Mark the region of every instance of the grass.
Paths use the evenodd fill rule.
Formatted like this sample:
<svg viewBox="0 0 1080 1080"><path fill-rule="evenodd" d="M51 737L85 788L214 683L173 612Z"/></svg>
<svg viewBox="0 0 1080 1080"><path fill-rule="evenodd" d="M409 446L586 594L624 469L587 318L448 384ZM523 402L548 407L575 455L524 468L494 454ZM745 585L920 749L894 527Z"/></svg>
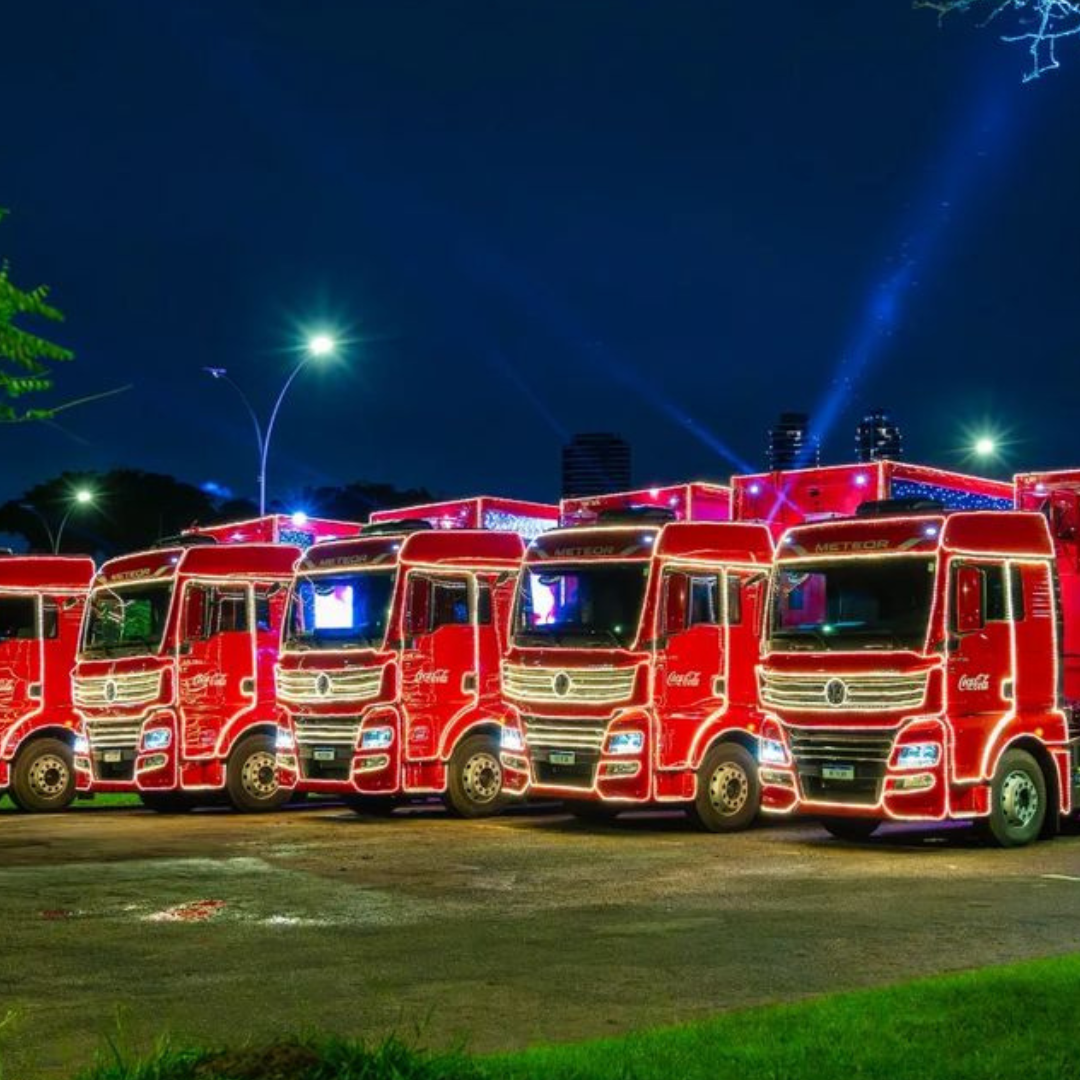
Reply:
<svg viewBox="0 0 1080 1080"><path fill-rule="evenodd" d="M137 794L113 793L111 794L98 794L90 798L76 798L68 809L68 812L84 809L103 809L137 807L142 805ZM0 812L17 812L13 803L6 797L0 797Z"/></svg>
<svg viewBox="0 0 1080 1080"><path fill-rule="evenodd" d="M905 983L883 989L830 995L797 1003L726 1013L703 1021L584 1043L539 1046L522 1052L489 1056L420 1052L393 1038L377 1046L330 1038L284 1040L270 1046L223 1051L179 1049L166 1045L144 1062L128 1064L118 1059L81 1074L77 1080L580 1080L818 1080L839 1076L888 1080L1074 1080L1080 1073L1080 954ZM551 992L578 994L583 1009L589 1009L588 987L564 987Z"/></svg>

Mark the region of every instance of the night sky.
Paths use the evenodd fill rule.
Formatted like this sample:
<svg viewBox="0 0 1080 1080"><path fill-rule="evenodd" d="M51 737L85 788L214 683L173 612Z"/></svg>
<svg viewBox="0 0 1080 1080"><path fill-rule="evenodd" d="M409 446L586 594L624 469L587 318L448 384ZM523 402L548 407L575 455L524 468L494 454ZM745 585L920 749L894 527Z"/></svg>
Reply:
<svg viewBox="0 0 1080 1080"><path fill-rule="evenodd" d="M288 371L305 330L330 328L352 340L340 364L303 373L282 413L271 463L271 494L289 502L303 486L378 479L450 494L557 495L559 445L574 430L616 430L632 441L638 483L724 476L763 463L764 431L781 409L811 410L826 424L825 460L847 460L860 409L881 404L897 414L912 459L959 466L972 433L988 424L1012 441L1001 469L1080 465L1079 142L1080 42L1062 45L1063 69L1022 86L1027 56L969 18L939 24L905 0L730 2L726 0L191 0L83 2L8 4L3 15L1 202L13 215L0 226L0 246L19 285L48 282L68 322L54 334L79 355L59 373L59 399L133 383L130 393L65 414L57 425L0 429L0 499L65 469L135 466L255 494L251 423L229 388L202 374L202 365L224 365L265 408Z"/></svg>

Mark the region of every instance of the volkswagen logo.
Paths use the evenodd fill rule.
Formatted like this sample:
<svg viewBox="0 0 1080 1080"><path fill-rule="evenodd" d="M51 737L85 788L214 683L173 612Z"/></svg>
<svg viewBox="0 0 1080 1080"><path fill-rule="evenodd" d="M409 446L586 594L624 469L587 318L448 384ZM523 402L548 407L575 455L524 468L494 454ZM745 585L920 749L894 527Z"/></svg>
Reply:
<svg viewBox="0 0 1080 1080"><path fill-rule="evenodd" d="M828 681L825 686L825 698L829 705L836 707L843 705L847 698L847 688L843 681L837 678L833 678Z"/></svg>
<svg viewBox="0 0 1080 1080"><path fill-rule="evenodd" d="M571 679L567 672L560 672L553 678L553 690L556 695L560 697L564 697L569 693L571 686Z"/></svg>
<svg viewBox="0 0 1080 1080"><path fill-rule="evenodd" d="M325 672L321 672L316 679L315 688L318 695L322 697L329 695L331 688L331 680L329 675Z"/></svg>
<svg viewBox="0 0 1080 1080"><path fill-rule="evenodd" d="M112 680L107 680L104 686L104 698L107 703L111 703L115 702L117 695L117 686L116 682Z"/></svg>

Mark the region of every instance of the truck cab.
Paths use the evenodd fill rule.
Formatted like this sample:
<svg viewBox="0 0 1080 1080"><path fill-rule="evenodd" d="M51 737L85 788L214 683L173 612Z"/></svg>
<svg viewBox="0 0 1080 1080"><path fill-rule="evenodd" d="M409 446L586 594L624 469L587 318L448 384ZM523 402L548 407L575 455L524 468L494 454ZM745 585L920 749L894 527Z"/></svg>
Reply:
<svg viewBox="0 0 1080 1080"><path fill-rule="evenodd" d="M760 671L761 701L768 713L760 751L764 809L771 812L815 814L838 837L866 838L884 821L978 820L996 843L1012 847L1052 833L1076 797L1076 680L1067 659L1075 637L1075 604L1062 594L1063 564L1075 558L1075 519L1062 513L1056 539L1043 513L1008 511L943 513L940 507L888 504L866 506L856 519L793 528L779 545L771 583L765 649Z"/></svg>
<svg viewBox="0 0 1080 1080"><path fill-rule="evenodd" d="M31 555L0 555L0 795L6 792L19 809L40 812L63 810L76 795L73 749L79 721L71 699L71 676L84 606L95 568L90 558Z"/></svg>
<svg viewBox="0 0 1080 1080"><path fill-rule="evenodd" d="M110 560L98 572L88 601L73 682L75 707L83 726L74 751L80 790L137 793L148 807L162 812L181 811L224 797L238 811L276 809L289 795L278 787L274 765L276 706L273 675L289 583L301 548L283 543L218 543L204 536L188 546L169 546Z"/></svg>
<svg viewBox="0 0 1080 1080"><path fill-rule="evenodd" d="M439 795L461 817L481 817L498 811L506 801L499 758L501 720L500 665L524 542L516 531L433 526L412 507L402 520L377 522L362 538L314 546L299 565L292 585L277 678L281 730L277 745L278 777L284 790L338 795L359 812L387 811L405 800ZM554 508L544 508L544 522L554 515Z"/></svg>
<svg viewBox="0 0 1080 1080"><path fill-rule="evenodd" d="M715 521L675 521L673 505L649 492L626 499L623 509L585 507L587 523L550 532L529 544L519 582L502 682L507 714L500 754L507 788L517 793L561 798L574 813L587 817L611 815L628 808L656 805L684 806L703 827L722 832L747 826L758 813L759 793L755 755L761 720L754 681L766 581L773 545L766 525L727 522L728 500L717 502Z"/></svg>

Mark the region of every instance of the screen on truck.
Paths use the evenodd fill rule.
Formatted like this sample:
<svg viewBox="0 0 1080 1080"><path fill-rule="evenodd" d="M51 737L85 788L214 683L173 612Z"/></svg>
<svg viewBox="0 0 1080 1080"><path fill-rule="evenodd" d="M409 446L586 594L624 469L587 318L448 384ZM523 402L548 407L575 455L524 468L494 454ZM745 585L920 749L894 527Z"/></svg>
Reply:
<svg viewBox="0 0 1080 1080"><path fill-rule="evenodd" d="M856 558L804 565L787 564L774 570L769 645L772 651L810 650L922 649L926 638L935 574L935 560L922 557L876 559Z"/></svg>
<svg viewBox="0 0 1080 1080"><path fill-rule="evenodd" d="M121 587L104 587L93 590L89 601L83 641L83 655L92 657L158 651L163 643L173 591L172 581L165 583L145 584Z"/></svg>
<svg viewBox="0 0 1080 1080"><path fill-rule="evenodd" d="M369 648L382 646L384 640L397 572L393 569L325 575L315 575L297 578L290 600L285 642L286 648Z"/></svg>
<svg viewBox="0 0 1080 1080"><path fill-rule="evenodd" d="M612 646L628 648L636 637L648 574L648 564L637 563L632 565L582 566L559 568L526 568L522 573L515 613L515 642L520 645Z"/></svg>

